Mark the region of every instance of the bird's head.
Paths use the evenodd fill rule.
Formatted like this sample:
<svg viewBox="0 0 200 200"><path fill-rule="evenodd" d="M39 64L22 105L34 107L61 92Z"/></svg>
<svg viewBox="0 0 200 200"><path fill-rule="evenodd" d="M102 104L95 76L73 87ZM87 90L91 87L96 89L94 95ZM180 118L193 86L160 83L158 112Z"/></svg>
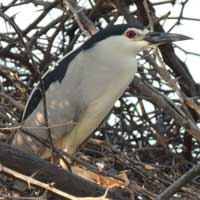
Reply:
<svg viewBox="0 0 200 200"><path fill-rule="evenodd" d="M109 28L103 29L105 30L100 31L89 39L84 45L84 49L89 49L95 45L96 45L100 44L105 50L109 48L113 49L115 51L122 51L126 53L132 53L137 54L138 52L147 48L157 46L161 44L168 43L175 41L179 41L184 40L191 39L190 37L179 34L160 32L151 32L148 30L140 26L131 24L122 24L120 25L115 25Z"/></svg>

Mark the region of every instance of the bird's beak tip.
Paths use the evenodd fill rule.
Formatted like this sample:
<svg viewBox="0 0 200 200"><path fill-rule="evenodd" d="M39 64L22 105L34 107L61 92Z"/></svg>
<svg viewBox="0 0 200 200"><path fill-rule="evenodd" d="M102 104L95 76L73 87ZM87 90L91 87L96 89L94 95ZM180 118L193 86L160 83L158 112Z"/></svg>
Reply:
<svg viewBox="0 0 200 200"><path fill-rule="evenodd" d="M182 35L180 35L180 37L177 41L188 40L192 40L194 39L188 36Z"/></svg>
<svg viewBox="0 0 200 200"><path fill-rule="evenodd" d="M144 39L150 43L153 44L162 44L171 42L187 40L192 39L191 37L180 34L171 33L159 32L149 32L145 37Z"/></svg>

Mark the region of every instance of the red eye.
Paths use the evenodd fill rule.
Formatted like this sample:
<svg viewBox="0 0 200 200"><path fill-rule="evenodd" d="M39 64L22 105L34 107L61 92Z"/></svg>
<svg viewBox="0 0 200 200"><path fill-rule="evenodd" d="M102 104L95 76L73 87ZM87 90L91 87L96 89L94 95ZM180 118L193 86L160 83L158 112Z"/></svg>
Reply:
<svg viewBox="0 0 200 200"><path fill-rule="evenodd" d="M132 37L133 39L136 35L136 32L134 30L130 30L126 32L126 36L131 39Z"/></svg>

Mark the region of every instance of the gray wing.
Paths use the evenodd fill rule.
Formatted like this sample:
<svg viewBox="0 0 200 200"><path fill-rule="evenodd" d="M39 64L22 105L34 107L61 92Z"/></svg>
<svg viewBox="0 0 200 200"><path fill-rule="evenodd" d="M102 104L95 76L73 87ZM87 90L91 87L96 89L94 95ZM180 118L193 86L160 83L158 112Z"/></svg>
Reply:
<svg viewBox="0 0 200 200"><path fill-rule="evenodd" d="M47 104L46 105L48 113L48 120L52 135L55 143L59 142L59 139L69 132L74 126L74 121L80 111L78 106L68 98L70 92L70 88L68 86L68 93L63 94L66 86L63 82L67 75L67 71L72 61L81 49L79 49L72 52L66 56L60 61L58 63L54 70L48 72L42 77L43 81ZM22 129L27 131L31 133L34 137L29 136L29 135L24 133L20 130L18 130L12 142L12 144L24 151L40 155L44 155L44 146L34 138L41 138L45 139L48 138L48 130L44 124L44 107L43 107L41 83L38 83L30 95L25 108L22 119L23 122Z"/></svg>
<svg viewBox="0 0 200 200"><path fill-rule="evenodd" d="M42 88L42 84L39 82L32 91L29 97L22 117L22 121L26 119L35 109L38 105L42 99L42 94L48 90L51 85L57 82L61 83L64 78L66 75L68 67L70 63L81 50L81 48L71 52L65 56L65 57L60 60L54 69L54 70L49 71L43 75L45 76L42 77L43 85L43 89Z"/></svg>

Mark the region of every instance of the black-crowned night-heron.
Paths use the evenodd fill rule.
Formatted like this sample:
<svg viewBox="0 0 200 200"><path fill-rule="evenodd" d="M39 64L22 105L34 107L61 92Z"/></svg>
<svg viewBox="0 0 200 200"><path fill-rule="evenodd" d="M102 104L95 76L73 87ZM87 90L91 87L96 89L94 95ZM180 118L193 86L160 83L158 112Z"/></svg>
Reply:
<svg viewBox="0 0 200 200"><path fill-rule="evenodd" d="M137 70L137 66L136 55L143 49L168 42L189 39L188 37L178 34L151 32L137 25L132 25L124 24L122 25L116 25L98 32L77 49L68 54L57 63L54 70L48 72L43 78L44 86L46 93L46 105L49 127L54 144L68 152L70 154L74 153L77 149L93 132L100 124L112 108L115 102L122 94L132 80ZM45 126L45 121L42 94L39 83L33 90L27 103L23 118L23 129L28 129L36 137L45 139L48 138L48 130ZM42 144L32 137L18 130L14 138L13 144L22 150L36 154L45 158L46 150Z"/></svg>

